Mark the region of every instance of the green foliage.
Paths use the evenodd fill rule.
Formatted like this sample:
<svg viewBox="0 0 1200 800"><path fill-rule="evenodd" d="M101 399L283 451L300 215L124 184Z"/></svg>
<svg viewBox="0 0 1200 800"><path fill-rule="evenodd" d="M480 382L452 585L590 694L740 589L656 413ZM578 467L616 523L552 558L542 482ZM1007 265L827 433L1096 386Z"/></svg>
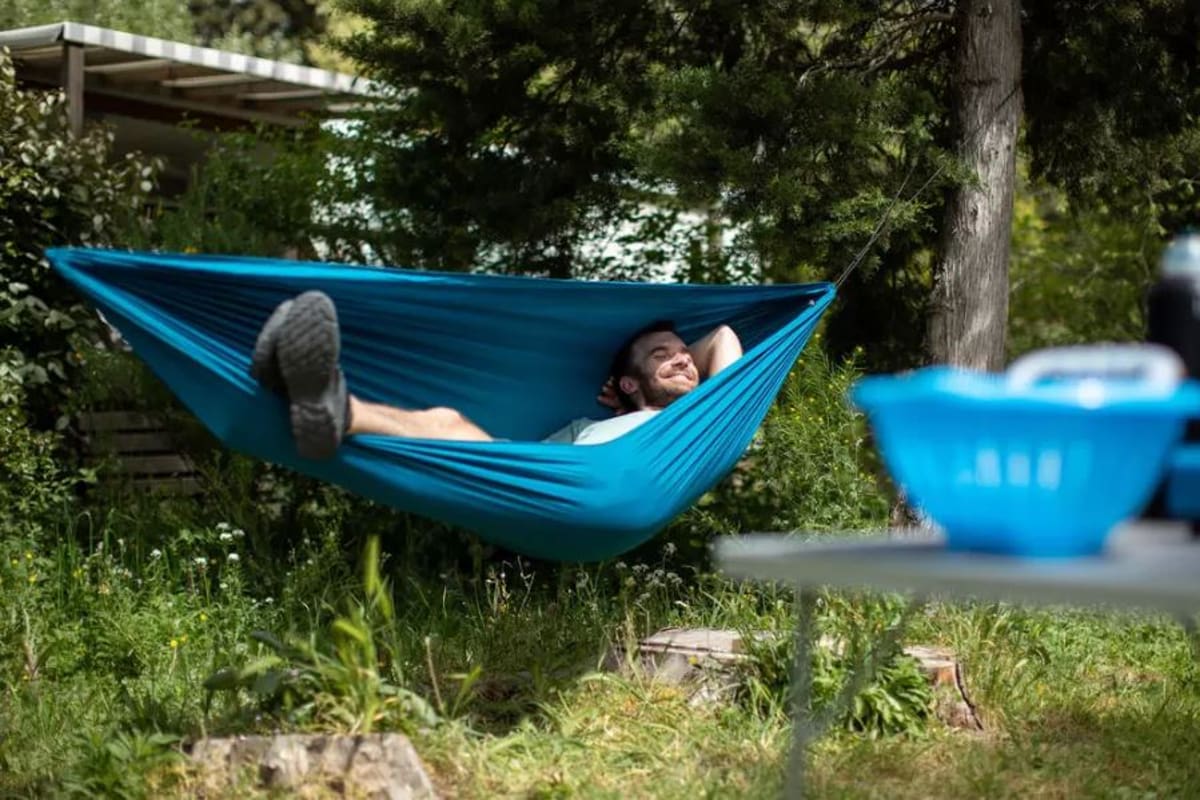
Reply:
<svg viewBox="0 0 1200 800"><path fill-rule="evenodd" d="M361 166L361 144L352 137L312 128L283 130L261 127L251 132L228 132L212 140L206 159L194 169L188 188L168 204L159 204L151 224L128 232L125 239L134 247L182 252L200 252L279 257L287 255L328 260L369 260L372 233L356 193L359 178L352 165Z"/></svg>
<svg viewBox="0 0 1200 800"><path fill-rule="evenodd" d="M1016 196L1012 242L1009 354L1013 357L1039 347L1111 341L1140 341L1145 335L1145 294L1157 275L1162 232L1150 206L1120 211L1101 206L1071 208L1062 193L1046 186L1028 186Z"/></svg>
<svg viewBox="0 0 1200 800"><path fill-rule="evenodd" d="M0 8L0 29L5 29L71 21L111 28L132 33L188 42L194 37L192 20L185 5L173 0L8 0Z"/></svg>
<svg viewBox="0 0 1200 800"><path fill-rule="evenodd" d="M861 733L872 738L899 734L920 735L927 733L932 714L934 694L914 659L902 653L898 645L877 653L874 646L888 631L906 623L899 598L824 593L820 600L816 622L810 633L810 664L812 688L806 713L819 720L831 714L831 722L846 730ZM786 629L776 632L742 631L750 659L738 697L761 713L790 716L794 713L795 633ZM868 670L870 677L853 696L846 695L846 688L857 672Z"/></svg>
<svg viewBox="0 0 1200 800"><path fill-rule="evenodd" d="M863 416L848 405L847 390L862 375L853 360L833 365L824 353L819 333L794 367L776 403L741 465L679 523L695 536L705 530L726 533L749 531L845 530L878 528L887 522L888 498L877 477L881 472Z"/></svg>
<svg viewBox="0 0 1200 800"><path fill-rule="evenodd" d="M409 0L354 0L346 9L368 20L371 28L345 42L345 51L370 73L401 91L374 119L377 165L373 195L385 217L384 228L390 232L389 261L464 270L485 262L560 276L569 275L582 238L621 204L620 182L629 168L622 146L631 106L648 99L648 71L651 59L670 29L667 9L632 0L562 4L552 2L448 4ZM502 250L500 259L486 252L490 246Z"/></svg>
<svg viewBox="0 0 1200 800"><path fill-rule="evenodd" d="M131 156L115 161L110 158L111 133L94 127L78 140L70 136L63 95L17 89L12 64L0 55L0 332L17 354L14 373L27 386L27 407L35 412L34 424L48 424L66 413L65 402L78 365L78 350L101 336L101 325L94 311L79 302L78 296L51 270L43 254L46 247L72 245L98 246L112 243L119 229L130 229L153 185L154 167Z"/></svg>
<svg viewBox="0 0 1200 800"><path fill-rule="evenodd" d="M287 643L262 630L252 636L270 650L239 667L223 667L208 678L203 686L211 693L246 691L255 696L262 710L281 714L292 724L327 726L356 733L369 733L382 724L389 727L436 724L437 716L423 699L404 687L399 669L401 662L394 633L395 620L390 587L380 572L379 537L373 536L367 539L363 560L362 598L348 598L345 612L332 621L330 629L331 648L318 643L316 637Z"/></svg>
<svg viewBox="0 0 1200 800"><path fill-rule="evenodd" d="M399 542L388 560L368 549L360 578L349 574L358 517L306 515L270 523L291 531L290 552L264 531L211 521L212 507L168 505L135 496L65 516L50 538L19 529L0 538L0 791L18 796L125 792L129 796L192 796L200 792L174 764L175 740L310 726L332 731L405 729L447 793L468 796L621 790L643 797L678 790L774 795L789 740L786 685L790 669L791 593L773 587L734 583L682 563L668 542L657 553L615 564L551 567L519 561L483 563L481 571L420 568ZM964 662L969 689L995 735L982 739L944 735L922 710L927 690L908 661L884 659L879 676L812 756L814 782L824 794L885 792L890 796L971 795L1010 785L1030 794L1045 782L1097 795L1094 772L1078 764L1115 763L1105 785L1186 795L1199 683L1185 635L1162 620L936 605L910 620L912 642L950 645ZM668 626L723 627L770 634L754 649L748 702L726 707L692 707L685 692L637 677L593 674L608 649ZM817 616L818 628L844 647L819 654L815 667L820 698L832 696L872 639L895 625L900 607L893 598L828 594ZM243 672L239 689L217 692L206 715L204 681L229 665ZM270 688L275 678L295 694L290 714ZM235 515L254 521L259 512L247 498ZM277 639L254 631L284 631Z"/></svg>
<svg viewBox="0 0 1200 800"><path fill-rule="evenodd" d="M177 749L177 738L168 734L140 732L103 732L91 731L78 735L78 748L82 754L79 760L68 769L63 776L60 787L65 796L86 798L105 797L133 800L154 795L166 788L170 782L166 779L156 782L153 792L148 791L147 776L167 775L166 768L181 760L181 755Z"/></svg>
<svg viewBox="0 0 1200 800"><path fill-rule="evenodd" d="M188 0L186 7L192 18L195 36L205 46L251 53L262 57L292 61L309 61L309 48L325 31L328 20L325 3L314 0Z"/></svg>
<svg viewBox="0 0 1200 800"><path fill-rule="evenodd" d="M68 505L73 495L71 477L53 457L59 443L57 434L35 430L29 427L23 405L24 388L20 370L24 362L15 351L0 351L0 455L0 530L0 540L20 532L31 532L36 535Z"/></svg>
<svg viewBox="0 0 1200 800"><path fill-rule="evenodd" d="M272 588L242 532L230 526L172 528L166 510L149 497L127 503L148 522L142 530L118 514L99 520L95 514L58 513L57 524L43 535L31 528L15 528L0 539L0 732L0 793L98 792L123 792L139 797L139 787L171 759L169 741L177 741L202 719L202 680L225 659L242 652L249 629L277 624L278 606L260 592Z"/></svg>
<svg viewBox="0 0 1200 800"><path fill-rule="evenodd" d="M1195 219L1194 178L1200 158L1200 134L1194 121L1200 109L1200 85L1197 81L1200 54L1195 45L1200 18L1194 5L1186 0L1123 1L1099 4L1078 0L1030 5L1025 16L1024 93L1033 174L1066 189L1073 199L1137 205L1152 197L1165 204L1163 221L1169 228Z"/></svg>

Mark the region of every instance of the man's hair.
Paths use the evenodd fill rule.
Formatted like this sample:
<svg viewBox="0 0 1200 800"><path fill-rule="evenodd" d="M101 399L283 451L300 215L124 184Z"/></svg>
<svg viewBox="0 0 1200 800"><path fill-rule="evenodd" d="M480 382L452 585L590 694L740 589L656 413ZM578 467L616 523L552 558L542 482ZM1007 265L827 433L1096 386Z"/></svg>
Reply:
<svg viewBox="0 0 1200 800"><path fill-rule="evenodd" d="M643 376L639 372L633 360L633 349L636 342L643 337L650 334L664 332L677 333L674 322L670 320L660 319L647 324L630 335L617 351L613 358L610 369L610 373L618 399L627 410L637 410L631 398L621 390L619 383L621 378L625 376L631 376L641 380Z"/></svg>

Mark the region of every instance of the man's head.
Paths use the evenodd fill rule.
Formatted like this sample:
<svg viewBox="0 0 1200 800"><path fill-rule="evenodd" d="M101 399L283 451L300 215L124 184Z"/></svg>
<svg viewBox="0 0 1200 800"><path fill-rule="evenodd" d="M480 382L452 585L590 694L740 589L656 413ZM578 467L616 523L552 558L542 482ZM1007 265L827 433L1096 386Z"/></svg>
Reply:
<svg viewBox="0 0 1200 800"><path fill-rule="evenodd" d="M615 355L610 372L619 398L627 410L664 407L695 388L699 383L699 372L685 343L676 333L672 321L659 320L644 327L633 334Z"/></svg>

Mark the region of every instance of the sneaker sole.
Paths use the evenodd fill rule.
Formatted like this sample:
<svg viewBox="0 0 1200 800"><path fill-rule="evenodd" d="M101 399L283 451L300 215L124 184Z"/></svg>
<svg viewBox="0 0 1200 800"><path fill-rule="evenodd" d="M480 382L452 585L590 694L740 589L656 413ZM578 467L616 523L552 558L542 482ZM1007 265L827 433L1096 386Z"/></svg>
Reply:
<svg viewBox="0 0 1200 800"><path fill-rule="evenodd" d="M289 299L279 304L264 324L257 338L253 352L250 373L259 383L272 392L281 393L285 390L285 385L278 361L277 347L279 331L294 301Z"/></svg>
<svg viewBox="0 0 1200 800"><path fill-rule="evenodd" d="M308 292L295 299L279 332L277 352L280 370L290 402L289 409L292 431L300 456L312 459L330 458L340 445L345 423L345 385L338 366L340 339L335 305L327 296L319 292Z"/></svg>

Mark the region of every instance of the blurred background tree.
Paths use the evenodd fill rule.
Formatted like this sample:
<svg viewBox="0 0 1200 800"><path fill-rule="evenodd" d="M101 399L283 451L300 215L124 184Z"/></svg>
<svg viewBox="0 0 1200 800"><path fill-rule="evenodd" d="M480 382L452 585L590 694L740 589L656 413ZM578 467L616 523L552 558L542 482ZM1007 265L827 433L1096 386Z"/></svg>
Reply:
<svg viewBox="0 0 1200 800"><path fill-rule="evenodd" d="M272 59L312 63L311 51L325 34L328 21L328 10L320 0L188 0L186 7L192 21L194 39L206 46L245 52Z"/></svg>
<svg viewBox="0 0 1200 800"><path fill-rule="evenodd" d="M392 88L394 98L334 133L294 136L263 131L224 141L181 202L164 209L142 245L260 253L287 252L424 267L704 282L830 280L861 255L828 322L828 352L840 358L861 345L867 370L912 366L928 359L930 302L944 254L947 202L973 182L954 152L964 127L952 115L960 72L954 61L961 6L942 0L880 4L850 0L795 0L751 6L726 2L438 2L430 0L259 1L195 0L186 8L156 0L15 2L0 10L0 22L13 27L69 17L161 36L250 49L360 71ZM1195 124L1198 12L1183 0L1104 3L1068 0L1021 8L1021 41L1022 168L1012 229L1011 336L998 329L1010 355L1042 343L1139 337L1142 296L1164 237L1195 216L1194 178L1200 165L1200 131ZM264 163L252 153L252 139L268 141L277 158Z"/></svg>
<svg viewBox="0 0 1200 800"><path fill-rule="evenodd" d="M831 346L837 354L865 344L868 367L908 366L924 360L931 292L949 244L941 238L948 200L973 190L973 178L953 154L971 131L968 118L985 121L1025 104L1025 140L1034 190L1058 191L1071 209L1105 201L1113 219L1144 227L1139 201L1168 229L1189 212L1186 176L1195 174L1195 11L1185 0L1103 3L1079 1L1019 8L1019 31L1007 41L1020 47L1021 83L964 116L958 104L969 81L954 57L968 6L937 0L881 4L848 0L802 0L751 6L713 0L691 3L436 3L423 0L348 0L344 7L367 22L343 47L364 70L398 89L397 103L372 119L377 143L371 195L388 217L390 256L401 262L448 268L504 268L559 275L588 272L581 242L591 233L630 218L630 208L648 201L698 216L692 280L798 280L835 277L886 218L880 237L842 290L843 303L831 322ZM993 338L1004 339L1005 296L987 301L1002 312ZM1144 286L1144 260L1127 276ZM969 5L975 14L997 14L998 7ZM1022 266L1024 285L1037 280Z"/></svg>

